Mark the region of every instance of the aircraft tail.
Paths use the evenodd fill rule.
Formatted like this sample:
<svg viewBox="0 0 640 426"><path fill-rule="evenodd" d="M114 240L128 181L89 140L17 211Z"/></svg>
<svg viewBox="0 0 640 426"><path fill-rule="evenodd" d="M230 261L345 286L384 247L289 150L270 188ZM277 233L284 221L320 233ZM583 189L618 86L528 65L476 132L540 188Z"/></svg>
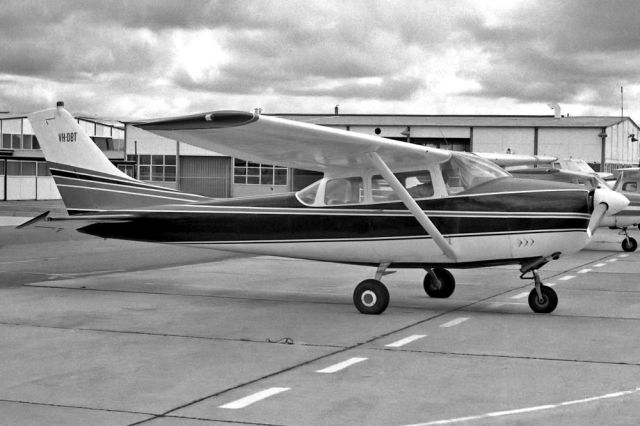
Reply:
<svg viewBox="0 0 640 426"><path fill-rule="evenodd" d="M185 193L175 190L146 184L130 177L116 167L86 134L69 112L65 110L62 102L58 102L58 107L28 114L28 118L36 135L50 170L69 215L114 210L123 210L154 205L177 203L181 204L206 200L207 197Z"/></svg>

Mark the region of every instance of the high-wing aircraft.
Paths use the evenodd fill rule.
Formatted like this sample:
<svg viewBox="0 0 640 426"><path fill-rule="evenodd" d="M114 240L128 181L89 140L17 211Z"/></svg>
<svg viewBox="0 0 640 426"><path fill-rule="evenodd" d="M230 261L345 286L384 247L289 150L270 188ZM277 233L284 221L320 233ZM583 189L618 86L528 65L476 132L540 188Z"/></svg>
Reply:
<svg viewBox="0 0 640 426"><path fill-rule="evenodd" d="M390 268L425 268L424 289L430 297L447 298L454 292L455 278L446 268L466 268L519 263L522 279L533 279L534 287L529 296L529 305L534 312L547 313L554 311L558 300L555 291L542 283L538 271L546 262L582 249L603 217L620 211L629 201L623 196L606 188L591 190L576 185L514 178L495 164L471 154L424 147L363 134L245 112L222 111L144 122L137 126L163 136L251 161L324 172L324 178L297 193L239 199L213 199L148 185L127 176L110 163L59 102L58 107L28 115L70 217L50 218L47 212L21 226L43 221L55 227L71 228L100 237L177 244L240 252L373 266L376 275L356 285L352 299L357 309L364 314L382 314L389 302L389 292L381 280Z"/></svg>
<svg viewBox="0 0 640 426"><path fill-rule="evenodd" d="M628 206L616 213L604 216L600 222L600 227L607 227L613 229L619 229L625 237L622 241L621 246L624 251L631 252L636 251L638 244L635 238L629 236L628 228L640 225L640 194L637 189L640 182L640 169L636 168L620 169L618 178L613 189L626 197L630 202ZM552 168L530 168L510 171L514 177L572 183L583 185L590 190L609 186L602 177L594 173L577 172Z"/></svg>

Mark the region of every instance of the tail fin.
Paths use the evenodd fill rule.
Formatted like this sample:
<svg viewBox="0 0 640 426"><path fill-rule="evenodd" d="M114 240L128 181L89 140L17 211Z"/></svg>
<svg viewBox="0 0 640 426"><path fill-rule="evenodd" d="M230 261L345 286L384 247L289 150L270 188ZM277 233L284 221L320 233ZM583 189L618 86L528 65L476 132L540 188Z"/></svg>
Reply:
<svg viewBox="0 0 640 426"><path fill-rule="evenodd" d="M28 117L39 142L48 165L69 214L89 213L112 210L118 210L162 204L202 201L208 198L171 189L144 184L130 177L118 169L86 134L71 115L64 108L60 101L56 108L32 113Z"/></svg>

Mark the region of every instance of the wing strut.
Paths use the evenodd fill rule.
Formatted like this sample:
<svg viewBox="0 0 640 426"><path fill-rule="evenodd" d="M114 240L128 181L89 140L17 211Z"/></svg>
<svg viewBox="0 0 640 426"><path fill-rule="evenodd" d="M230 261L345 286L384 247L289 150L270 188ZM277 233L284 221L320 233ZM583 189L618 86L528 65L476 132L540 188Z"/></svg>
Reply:
<svg viewBox="0 0 640 426"><path fill-rule="evenodd" d="M389 168L377 152L369 152L368 155L375 168L379 171L408 209L414 216L427 233L432 237L434 241L446 256L455 261L457 260L457 255L454 249L445 239L429 218L419 206Z"/></svg>

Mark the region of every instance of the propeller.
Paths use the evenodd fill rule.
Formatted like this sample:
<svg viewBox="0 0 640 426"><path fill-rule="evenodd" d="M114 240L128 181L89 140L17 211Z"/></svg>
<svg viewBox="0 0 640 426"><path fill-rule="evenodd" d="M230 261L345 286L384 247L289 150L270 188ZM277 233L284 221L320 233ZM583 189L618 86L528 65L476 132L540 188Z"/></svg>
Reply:
<svg viewBox="0 0 640 426"><path fill-rule="evenodd" d="M605 215L613 215L625 209L629 205L629 200L623 195L606 187L597 187L594 192L594 208L588 226L589 235L592 235L599 226L602 219Z"/></svg>

